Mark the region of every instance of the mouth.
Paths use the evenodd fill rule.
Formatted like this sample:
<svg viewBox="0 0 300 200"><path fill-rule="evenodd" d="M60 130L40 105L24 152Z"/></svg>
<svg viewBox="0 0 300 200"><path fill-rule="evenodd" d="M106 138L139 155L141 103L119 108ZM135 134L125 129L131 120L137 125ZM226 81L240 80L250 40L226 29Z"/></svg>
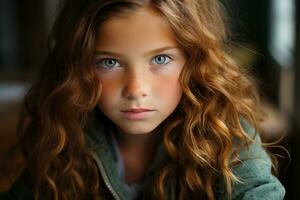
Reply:
<svg viewBox="0 0 300 200"><path fill-rule="evenodd" d="M122 110L123 115L126 119L133 120L141 120L149 118L154 114L155 110L151 109L141 108L138 108L134 109L130 109Z"/></svg>
<svg viewBox="0 0 300 200"><path fill-rule="evenodd" d="M155 111L153 109L139 108L135 108L137 109L132 109L122 110L122 112L126 112L139 113L144 112Z"/></svg>

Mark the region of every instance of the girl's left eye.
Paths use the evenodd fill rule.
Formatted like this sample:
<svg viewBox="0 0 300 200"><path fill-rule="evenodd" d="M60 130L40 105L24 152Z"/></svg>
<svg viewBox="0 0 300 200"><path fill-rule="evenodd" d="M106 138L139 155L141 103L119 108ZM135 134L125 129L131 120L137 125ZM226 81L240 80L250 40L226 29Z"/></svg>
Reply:
<svg viewBox="0 0 300 200"><path fill-rule="evenodd" d="M164 55L157 55L159 56L155 56L152 61L154 63L152 64L159 65L165 65L169 63L170 63L171 59L172 60L170 56Z"/></svg>

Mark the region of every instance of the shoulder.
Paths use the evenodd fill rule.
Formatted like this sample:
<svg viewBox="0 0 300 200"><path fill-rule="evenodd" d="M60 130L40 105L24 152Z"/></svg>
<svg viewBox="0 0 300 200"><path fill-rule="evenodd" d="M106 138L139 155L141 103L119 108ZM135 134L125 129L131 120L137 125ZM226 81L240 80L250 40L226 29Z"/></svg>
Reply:
<svg viewBox="0 0 300 200"><path fill-rule="evenodd" d="M33 196L30 187L31 184L29 182L30 179L29 174L27 170L24 170L21 175L15 182L12 186L9 191L0 193L0 200L22 200L33 199Z"/></svg>
<svg viewBox="0 0 300 200"><path fill-rule="evenodd" d="M285 189L276 177L271 173L272 164L271 160L269 156L261 144L261 140L259 134L257 134L253 127L246 121L242 121L242 125L244 129L255 142L251 143L248 148L246 147L241 150L240 154L240 158L241 162L232 168L233 172L240 180L233 183L232 198L234 199L249 200L260 199L265 200L269 199L276 200L283 200L285 193ZM227 198L223 195L221 193L217 199L225 199Z"/></svg>

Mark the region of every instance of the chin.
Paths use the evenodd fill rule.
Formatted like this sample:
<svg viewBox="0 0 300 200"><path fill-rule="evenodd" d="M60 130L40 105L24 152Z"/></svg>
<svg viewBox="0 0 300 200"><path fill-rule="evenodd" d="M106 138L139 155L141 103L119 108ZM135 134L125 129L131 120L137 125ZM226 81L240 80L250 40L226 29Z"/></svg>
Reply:
<svg viewBox="0 0 300 200"><path fill-rule="evenodd" d="M145 125L143 126L130 126L132 127L122 126L124 127L120 126L120 127L125 133L135 135L141 135L151 133L157 126L146 127Z"/></svg>

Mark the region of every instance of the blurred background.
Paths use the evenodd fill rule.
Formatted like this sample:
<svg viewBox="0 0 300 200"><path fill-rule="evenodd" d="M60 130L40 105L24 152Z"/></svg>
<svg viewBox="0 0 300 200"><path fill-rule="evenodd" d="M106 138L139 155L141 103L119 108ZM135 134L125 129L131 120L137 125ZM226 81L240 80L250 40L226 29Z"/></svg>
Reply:
<svg viewBox="0 0 300 200"><path fill-rule="evenodd" d="M235 57L241 66L249 68L257 79L262 94L263 108L267 115L265 121L261 124L264 141L270 141L285 136L279 143L291 153L291 160L283 149L278 148L270 149L273 153L281 155L279 159L279 177L287 191L285 199L296 199L300 193L300 188L297 183L300 178L300 152L300 0L222 0L229 15L228 21L231 25L233 42L230 53ZM47 38L53 22L59 0L28 0L24 1L12 0L0 0L0 191L8 189L14 179L22 168L22 160L16 142L16 130L19 114L20 104L25 93L33 82L47 51ZM8 169L1 168L4 159L9 159L11 164Z"/></svg>

